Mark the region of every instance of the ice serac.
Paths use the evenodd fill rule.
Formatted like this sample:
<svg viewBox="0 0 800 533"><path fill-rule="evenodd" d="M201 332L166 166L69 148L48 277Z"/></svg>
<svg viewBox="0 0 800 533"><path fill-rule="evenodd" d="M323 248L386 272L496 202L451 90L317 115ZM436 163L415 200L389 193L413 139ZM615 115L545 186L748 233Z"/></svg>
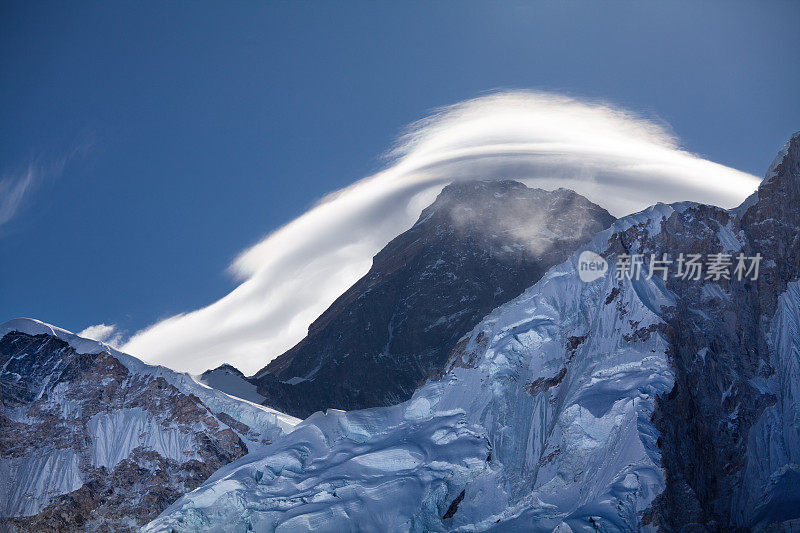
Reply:
<svg viewBox="0 0 800 533"><path fill-rule="evenodd" d="M149 526L146 531L209 529L338 531L361 521L383 531L792 531L800 524L800 390L800 260L800 136L794 136L773 165L757 194L744 208L730 211L692 203L658 205L620 220L585 246L614 264L621 254L644 254L647 273L651 254L725 253L763 256L759 279L682 279L658 276L620 279L611 274L586 284L577 276L580 250L515 299L497 308L457 343L440 377L423 384L407 402L393 407L360 411L316 413L271 450L233 462L195 491L182 497ZM406 489L396 492L393 480Z"/></svg>
<svg viewBox="0 0 800 533"><path fill-rule="evenodd" d="M353 412L331 410L326 414L316 413L300 424L290 435L263 452L251 454L217 472L197 491L178 501L143 531L177 531L371 531L392 532L437 530L449 502L455 499L466 481L478 472L488 469L489 444L480 428L470 427L462 410L433 413L423 398L398 407L378 408Z"/></svg>
<svg viewBox="0 0 800 533"><path fill-rule="evenodd" d="M390 242L374 259L371 271L340 297L310 326L308 336L289 351L273 360L253 381L267 399L266 404L300 417L328 408L354 409L395 404L408 399L423 377L442 367L453 344L491 310L515 297L543 275L548 268L565 260L571 253L615 220L603 209L570 190L543 191L512 181L477 181L451 184L444 189L433 204L425 209L413 227Z"/></svg>
<svg viewBox="0 0 800 533"><path fill-rule="evenodd" d="M196 487L220 467L252 451L257 451L289 431L299 420L257 404L239 400L195 382L190 376L147 364L101 343L79 337L66 331L35 320L17 318L0 326L0 528L32 531L100 530L129 531L149 522L180 495Z"/></svg>

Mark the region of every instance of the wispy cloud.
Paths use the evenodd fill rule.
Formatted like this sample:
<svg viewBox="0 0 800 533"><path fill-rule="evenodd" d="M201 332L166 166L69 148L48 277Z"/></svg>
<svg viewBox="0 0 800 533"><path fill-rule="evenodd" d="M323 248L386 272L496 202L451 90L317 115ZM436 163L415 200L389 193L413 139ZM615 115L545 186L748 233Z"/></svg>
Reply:
<svg viewBox="0 0 800 533"><path fill-rule="evenodd" d="M230 268L243 281L233 292L203 309L169 318L135 334L122 348L147 360L195 373L226 361L252 373L304 337L309 324L370 267L372 256L398 234L410 227L423 209L447 183L457 180L513 178L544 189L572 188L620 217L658 202L693 200L732 208L757 188L758 178L706 160L684 150L664 126L601 102L588 102L549 93L513 92L495 94L450 106L411 126L389 153L386 169L325 197L315 207L242 253Z"/></svg>
<svg viewBox="0 0 800 533"><path fill-rule="evenodd" d="M122 342L123 332L119 331L116 324L107 325L102 323L101 324L93 325L86 328L78 333L78 336L106 343L114 347L119 346Z"/></svg>
<svg viewBox="0 0 800 533"><path fill-rule="evenodd" d="M27 169L18 175L6 175L0 181L0 228L14 217L17 213L22 205L23 201L37 183L38 173L34 165L29 165Z"/></svg>
<svg viewBox="0 0 800 533"><path fill-rule="evenodd" d="M7 224L20 213L35 190L45 183L59 178L68 162L77 156L85 154L92 146L93 142L86 142L71 150L68 154L51 158L41 157L29 162L20 172L5 171L0 179L0 235L2 234L3 226Z"/></svg>

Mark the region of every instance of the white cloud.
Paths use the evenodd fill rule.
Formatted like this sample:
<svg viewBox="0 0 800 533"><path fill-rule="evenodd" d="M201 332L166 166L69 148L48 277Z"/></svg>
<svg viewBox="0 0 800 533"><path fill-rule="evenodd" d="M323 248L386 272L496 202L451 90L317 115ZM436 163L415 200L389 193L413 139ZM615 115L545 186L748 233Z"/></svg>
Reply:
<svg viewBox="0 0 800 533"><path fill-rule="evenodd" d="M513 178L546 189L572 188L619 216L638 211L654 203L691 200L729 207L737 205L757 187L758 178L703 159L679 148L676 139L662 126L604 103L582 101L548 93L514 92L495 94L451 106L411 126L391 152L386 169L327 196L308 212L276 231L240 255L230 268L243 282L226 297L200 310L171 317L135 334L122 348L148 361L195 373L228 361L250 374L304 337L309 324L370 267L372 257L393 237L410 227L443 186L454 180Z"/></svg>
<svg viewBox="0 0 800 533"><path fill-rule="evenodd" d="M81 337L94 340L108 344L116 348L121 343L123 334L118 329L117 325L113 324L109 325L103 324L98 324L87 327L76 335Z"/></svg>

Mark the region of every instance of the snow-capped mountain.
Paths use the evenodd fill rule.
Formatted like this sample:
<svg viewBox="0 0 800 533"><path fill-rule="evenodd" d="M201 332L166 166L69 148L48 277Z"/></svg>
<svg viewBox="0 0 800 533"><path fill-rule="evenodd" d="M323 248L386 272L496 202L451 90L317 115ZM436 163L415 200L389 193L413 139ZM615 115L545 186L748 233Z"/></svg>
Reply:
<svg viewBox="0 0 800 533"><path fill-rule="evenodd" d="M395 404L408 399L425 375L442 367L454 343L493 309L516 296L614 220L608 212L572 191L561 189L552 192L529 188L515 181L482 181L455 183L445 187L412 228L395 238L375 256L371 270L331 305L310 327L308 336L270 364L252 380L267 399L265 404L303 418L315 411L330 408L352 409Z"/></svg>
<svg viewBox="0 0 800 533"><path fill-rule="evenodd" d="M800 524L800 136L796 133L772 165L755 196L733 211L691 203L656 206L619 220L514 300L498 307L456 344L441 376L422 385L408 402L388 408L314 414L273 447L244 457L223 468L199 488L178 500L144 530L287 531L560 531L790 531ZM615 276L613 271L589 283L579 279L580 253L591 250L613 265L623 257L643 253L647 269L652 254L738 254L763 256L759 279L683 279L673 276Z"/></svg>
<svg viewBox="0 0 800 533"><path fill-rule="evenodd" d="M28 531L134 530L155 517L180 495L195 488L220 467L250 452L256 452L292 429L298 420L276 411L232 397L196 382L189 376L156 366L149 366L102 343L78 337L70 332L30 319L15 319L0 326L0 528Z"/></svg>
<svg viewBox="0 0 800 533"><path fill-rule="evenodd" d="M197 381L210 387L219 390L236 397L260 404L265 402L265 397L258 393L256 385L250 382L246 376L240 371L231 365L224 364L214 369L205 371L201 375L197 377Z"/></svg>

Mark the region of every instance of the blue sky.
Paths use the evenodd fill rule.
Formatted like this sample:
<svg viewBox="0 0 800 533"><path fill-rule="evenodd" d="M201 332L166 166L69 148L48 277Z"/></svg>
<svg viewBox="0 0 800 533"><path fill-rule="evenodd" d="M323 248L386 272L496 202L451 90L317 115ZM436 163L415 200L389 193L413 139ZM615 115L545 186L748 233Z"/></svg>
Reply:
<svg viewBox="0 0 800 533"><path fill-rule="evenodd" d="M27 315L77 331L91 324L114 323L131 333L161 318L209 304L237 286L226 269L241 251L307 210L318 198L382 168L382 155L406 125L429 114L431 110L498 89L530 88L605 100L670 124L686 149L719 163L761 176L784 139L800 128L800 2L543 3L379 2L236 3L226 6L204 3L42 3L4 2L0 8L0 177L7 185L0 193L30 176L30 186L12 217L0 226L0 321Z"/></svg>

